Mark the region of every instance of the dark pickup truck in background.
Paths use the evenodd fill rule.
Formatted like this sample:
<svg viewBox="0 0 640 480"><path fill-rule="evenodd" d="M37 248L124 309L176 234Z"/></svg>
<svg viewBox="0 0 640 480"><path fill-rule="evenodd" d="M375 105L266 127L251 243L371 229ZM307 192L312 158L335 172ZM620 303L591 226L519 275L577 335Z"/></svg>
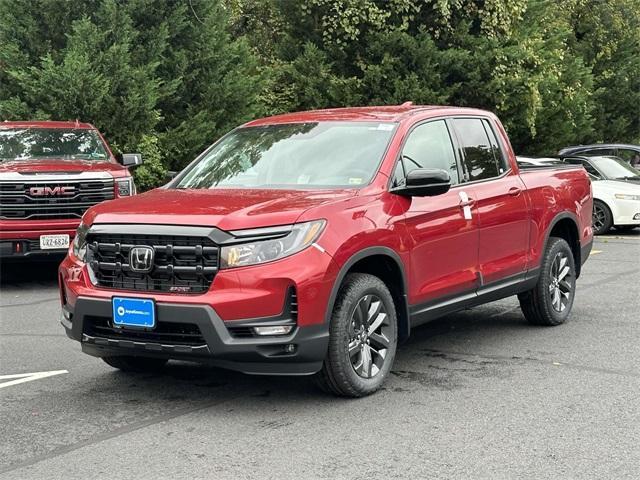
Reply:
<svg viewBox="0 0 640 480"><path fill-rule="evenodd" d="M566 165L520 170L505 131L493 113L474 109L404 105L398 106L339 109L295 113L251 121L220 139L166 186L131 198L106 202L87 210L69 254L59 268L63 325L69 337L81 343L83 351L119 369L143 371L161 368L170 358L203 362L254 374L315 375L322 388L344 396L363 396L379 388L391 369L398 344L408 338L413 327L448 313L517 294L526 319L537 325L563 324L571 310L581 267L589 255L593 239L591 183L583 167Z"/></svg>
<svg viewBox="0 0 640 480"><path fill-rule="evenodd" d="M139 165L142 160L140 154L127 154L122 156L122 164L117 162L106 141L95 127L87 123L42 121L44 122L0 122L0 256L1 260L40 257L47 255L63 255L67 250L85 211L90 207L103 201L133 195L136 187L127 167Z"/></svg>

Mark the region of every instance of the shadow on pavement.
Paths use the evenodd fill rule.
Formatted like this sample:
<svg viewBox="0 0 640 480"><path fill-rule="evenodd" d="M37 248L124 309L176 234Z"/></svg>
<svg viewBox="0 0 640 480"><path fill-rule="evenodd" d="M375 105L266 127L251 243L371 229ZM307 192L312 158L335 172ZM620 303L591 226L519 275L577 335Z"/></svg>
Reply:
<svg viewBox="0 0 640 480"><path fill-rule="evenodd" d="M0 261L0 288L4 288L8 286L17 286L21 287L38 286L55 286L57 283L57 271L62 258L52 260L44 260Z"/></svg>
<svg viewBox="0 0 640 480"><path fill-rule="evenodd" d="M173 361L160 373L127 373L114 370L101 373L102 382L92 382L92 387L82 394L90 397L95 394L139 400L178 403L189 403L205 399L226 398L232 390L246 397L272 397L324 402L335 397L320 391L315 385L311 377L254 376L193 363ZM406 383L404 378L408 372L404 370L408 363L428 376L449 375L464 376L464 372L452 367L448 352L453 339L461 335L475 340L474 349L479 346L490 347L493 342L498 346L509 342L509 338L524 335L528 331L534 336L536 328L527 324L519 309L505 311L503 307L492 306L466 310L434 321L414 329L408 342L399 346L394 369L386 386L396 391L390 384ZM477 363L488 363L484 360ZM236 410L242 409L236 405Z"/></svg>

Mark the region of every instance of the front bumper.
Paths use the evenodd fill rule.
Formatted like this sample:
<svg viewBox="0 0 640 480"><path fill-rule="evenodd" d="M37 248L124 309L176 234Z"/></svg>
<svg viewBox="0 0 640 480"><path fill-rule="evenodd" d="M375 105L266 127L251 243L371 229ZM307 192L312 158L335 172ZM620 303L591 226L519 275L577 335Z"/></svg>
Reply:
<svg viewBox="0 0 640 480"><path fill-rule="evenodd" d="M0 221L0 257L4 260L37 258L38 259L49 257L63 257L67 252L68 248L45 250L40 249L40 235L55 235L64 234L69 235L71 242L74 238L79 221L80 220L40 221Z"/></svg>
<svg viewBox="0 0 640 480"><path fill-rule="evenodd" d="M65 305L61 321L69 337L81 343L83 352L98 357L121 355L164 358L199 362L252 374L291 375L310 375L320 370L327 351L328 341L328 329L326 324L297 327L287 336L236 338L230 332L226 325L241 326L243 321L224 322L209 305L156 303L156 317L158 326L166 321L174 325L196 325L201 335L200 339L193 337L190 341L173 342L170 337L165 341L150 341L141 336L136 337L134 330L123 330L119 333L105 333L91 328L97 322L111 318L112 310L111 300L85 297L78 297L74 306ZM271 318L264 318L265 323Z"/></svg>
<svg viewBox="0 0 640 480"><path fill-rule="evenodd" d="M625 200L617 199L612 209L614 225L618 226L629 225L640 225L640 201L630 200Z"/></svg>

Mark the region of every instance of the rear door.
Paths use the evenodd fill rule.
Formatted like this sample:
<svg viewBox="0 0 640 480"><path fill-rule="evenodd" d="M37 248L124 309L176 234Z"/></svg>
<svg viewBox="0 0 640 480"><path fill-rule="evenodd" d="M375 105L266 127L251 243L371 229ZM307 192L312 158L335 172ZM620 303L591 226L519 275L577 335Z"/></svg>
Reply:
<svg viewBox="0 0 640 480"><path fill-rule="evenodd" d="M511 168L503 147L499 142L493 124L488 118L476 117L465 117L452 120L465 171L465 179L473 189L479 218L479 264L482 285L489 285L519 277L526 271L529 242L529 208L525 192L525 186L519 176Z"/></svg>
<svg viewBox="0 0 640 480"><path fill-rule="evenodd" d="M409 171L416 168L439 168L449 172L453 188L445 194L429 197L412 197L405 218L406 226L412 240L409 302L414 305L425 305L445 298L474 292L477 286L478 242L478 227L477 212L473 203L473 191L456 187L460 182L457 159L448 125L444 119L426 121L414 127L406 139L394 177L394 182L401 182Z"/></svg>

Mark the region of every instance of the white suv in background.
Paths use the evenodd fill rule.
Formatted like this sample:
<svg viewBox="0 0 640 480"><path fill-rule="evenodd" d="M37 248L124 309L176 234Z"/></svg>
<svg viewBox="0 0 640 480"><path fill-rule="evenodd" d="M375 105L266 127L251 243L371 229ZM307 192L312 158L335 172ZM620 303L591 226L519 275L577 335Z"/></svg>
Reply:
<svg viewBox="0 0 640 480"><path fill-rule="evenodd" d="M582 164L592 178L592 184L594 201L593 226L595 234L603 234L607 232L613 227L620 231L627 231L640 226L640 171L633 168L627 163L617 157L599 156L592 157L572 157L564 158L565 163Z"/></svg>

